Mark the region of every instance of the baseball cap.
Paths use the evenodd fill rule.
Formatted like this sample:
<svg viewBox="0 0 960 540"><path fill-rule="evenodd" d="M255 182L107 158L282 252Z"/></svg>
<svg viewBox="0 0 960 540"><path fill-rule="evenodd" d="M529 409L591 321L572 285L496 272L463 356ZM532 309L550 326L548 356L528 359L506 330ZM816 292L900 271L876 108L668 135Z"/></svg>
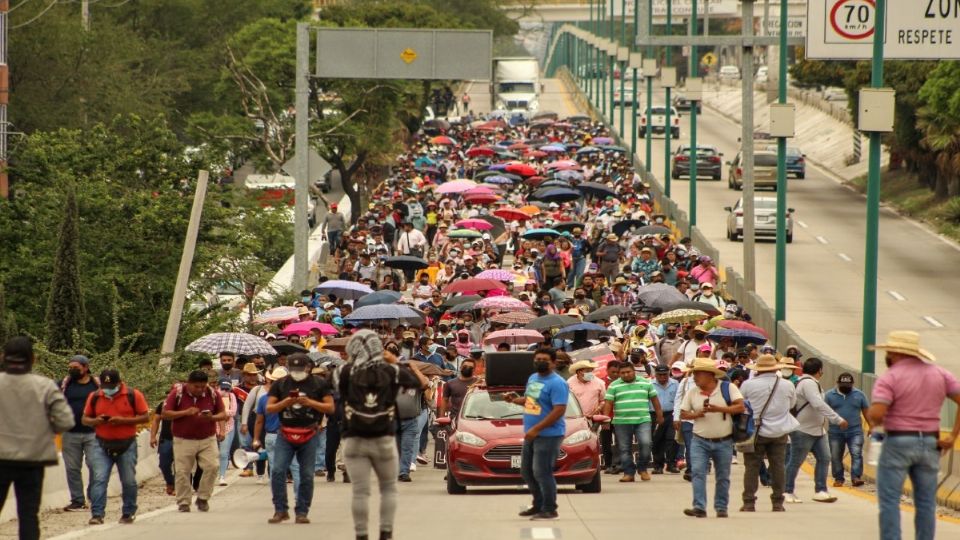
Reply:
<svg viewBox="0 0 960 540"><path fill-rule="evenodd" d="M288 368L292 369L299 368L305 368L312 367L312 363L310 359L306 354L300 353L296 353L291 355L287 358L287 364Z"/></svg>
<svg viewBox="0 0 960 540"><path fill-rule="evenodd" d="M121 378L119 372L114 369L106 369L101 372L99 377L101 386L113 387L121 382Z"/></svg>
<svg viewBox="0 0 960 540"><path fill-rule="evenodd" d="M80 354L71 356L68 363L76 362L82 365L89 365L89 358Z"/></svg>
<svg viewBox="0 0 960 540"><path fill-rule="evenodd" d="M848 373L843 373L838 377L837 381L838 383L842 383L853 384L854 382L854 378L852 374Z"/></svg>
<svg viewBox="0 0 960 540"><path fill-rule="evenodd" d="M664 365L657 365L655 369L655 373L660 374L665 374L670 372L670 368Z"/></svg>

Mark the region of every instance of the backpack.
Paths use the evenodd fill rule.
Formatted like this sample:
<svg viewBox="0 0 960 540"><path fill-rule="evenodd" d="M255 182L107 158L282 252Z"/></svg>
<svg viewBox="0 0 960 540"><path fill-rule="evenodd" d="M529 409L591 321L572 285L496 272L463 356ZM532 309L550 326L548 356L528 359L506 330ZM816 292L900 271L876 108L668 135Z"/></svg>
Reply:
<svg viewBox="0 0 960 540"><path fill-rule="evenodd" d="M732 415L733 430L732 434L734 442L741 442L751 438L756 428L754 420L754 412L749 402L744 399L745 411L742 413ZM728 406L732 404L731 399L729 386L732 384L728 381L721 381L721 392L724 400Z"/></svg>
<svg viewBox="0 0 960 540"><path fill-rule="evenodd" d="M344 404L344 418L347 431L356 436L370 438L395 434L397 413L396 404L397 393L392 392L396 378L396 368L384 364L379 366L364 368L354 372L352 364L344 366L341 379L347 382L346 391L342 397Z"/></svg>
<svg viewBox="0 0 960 540"><path fill-rule="evenodd" d="M805 409L809 404L810 406L810 401L808 400L801 406L792 408L790 412L794 417L798 417L801 411ZM805 375L805 376L800 378L794 385L798 387L800 382L807 379L816 381L817 386L822 396L822 388L818 381L817 381L811 377Z"/></svg>
<svg viewBox="0 0 960 540"><path fill-rule="evenodd" d="M130 387L127 387L128 392L127 393L128 400L132 411L135 416L137 414L136 409L136 403L135 396L136 390ZM96 417L96 406L100 396L102 394L102 390L98 390L94 392L90 402L90 409Z"/></svg>

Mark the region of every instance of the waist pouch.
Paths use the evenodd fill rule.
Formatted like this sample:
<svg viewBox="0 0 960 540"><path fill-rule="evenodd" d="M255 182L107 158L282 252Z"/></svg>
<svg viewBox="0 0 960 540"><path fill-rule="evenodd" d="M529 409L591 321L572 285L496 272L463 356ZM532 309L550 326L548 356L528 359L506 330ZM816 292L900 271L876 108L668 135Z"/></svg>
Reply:
<svg viewBox="0 0 960 540"><path fill-rule="evenodd" d="M135 442L135 438L112 440L97 437L97 440L100 446L103 450L111 459L116 460L129 449L131 445Z"/></svg>
<svg viewBox="0 0 960 540"><path fill-rule="evenodd" d="M315 426L311 427L293 427L281 426L280 431L281 436L288 442L295 445L301 445L307 443L316 435L318 431Z"/></svg>

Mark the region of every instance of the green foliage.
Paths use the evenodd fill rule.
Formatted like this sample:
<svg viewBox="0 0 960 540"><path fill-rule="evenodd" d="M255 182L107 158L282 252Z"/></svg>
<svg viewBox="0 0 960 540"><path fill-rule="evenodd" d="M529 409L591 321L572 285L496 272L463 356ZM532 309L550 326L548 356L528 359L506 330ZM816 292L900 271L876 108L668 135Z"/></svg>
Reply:
<svg viewBox="0 0 960 540"><path fill-rule="evenodd" d="M49 349L69 351L82 345L85 323L85 317L79 265L79 214L75 186L69 180L65 186L66 197L59 233L57 249L53 263L52 277L46 312L46 342Z"/></svg>
<svg viewBox="0 0 960 540"><path fill-rule="evenodd" d="M951 224L956 225L960 225L960 197L953 197L941 206L940 211L940 217Z"/></svg>
<svg viewBox="0 0 960 540"><path fill-rule="evenodd" d="M854 68L855 63L848 61L830 61L810 60L805 58L802 47L797 49L798 61L789 68L790 73L797 85L801 87L819 87L823 86L844 87L845 74Z"/></svg>

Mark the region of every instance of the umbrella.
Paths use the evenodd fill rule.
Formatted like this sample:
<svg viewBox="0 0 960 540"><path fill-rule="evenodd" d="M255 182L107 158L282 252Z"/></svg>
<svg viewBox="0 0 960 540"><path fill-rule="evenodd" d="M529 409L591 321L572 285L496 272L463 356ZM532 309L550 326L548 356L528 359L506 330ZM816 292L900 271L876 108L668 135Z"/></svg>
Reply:
<svg viewBox="0 0 960 540"><path fill-rule="evenodd" d="M535 168L529 165L521 163L514 163L510 164L506 167L506 171L521 175L522 176L533 176L537 174L537 172Z"/></svg>
<svg viewBox="0 0 960 540"><path fill-rule="evenodd" d="M451 296L444 301L440 306L447 308L470 302L474 302L478 301L482 299L482 297L478 295L460 295L458 296Z"/></svg>
<svg viewBox="0 0 960 540"><path fill-rule="evenodd" d="M472 229L480 231L486 231L491 229L494 227L491 224L483 220L477 219L462 219L464 220L457 221L454 225L459 228L463 228Z"/></svg>
<svg viewBox="0 0 960 540"><path fill-rule="evenodd" d="M584 176L581 172L571 169L565 169L556 171L553 175L555 179L556 178L561 180L572 181L578 181L583 180Z"/></svg>
<svg viewBox="0 0 960 540"><path fill-rule="evenodd" d="M529 149L529 145L525 143L521 142L511 143L507 148L512 151L522 150Z"/></svg>
<svg viewBox="0 0 960 540"><path fill-rule="evenodd" d="M401 304L381 304L361 307L356 310L344 318L345 321L352 322L363 322L385 320L398 320L402 322L411 322L417 324L422 322L422 317L409 306Z"/></svg>
<svg viewBox="0 0 960 540"><path fill-rule="evenodd" d="M273 340L268 342L276 351L276 354L288 355L298 353L306 353L307 349L299 344L284 340Z"/></svg>
<svg viewBox="0 0 960 540"><path fill-rule="evenodd" d="M704 311L693 309L685 309L681 308L665 312L651 320L652 324L684 323L698 321L705 319L709 316Z"/></svg>
<svg viewBox="0 0 960 540"><path fill-rule="evenodd" d="M606 320L614 316L619 316L630 313L631 311L630 307L619 305L606 305L588 314L585 321L592 322L596 322Z"/></svg>
<svg viewBox="0 0 960 540"><path fill-rule="evenodd" d="M474 188L478 185L475 181L467 179L457 179L442 184L435 189L435 193L442 194L448 194L461 193L470 189Z"/></svg>
<svg viewBox="0 0 960 540"><path fill-rule="evenodd" d="M494 332L486 336L483 341L484 345L496 345L502 343L507 343L513 345L527 345L544 342L544 336L538 331L526 329L507 329Z"/></svg>
<svg viewBox="0 0 960 540"><path fill-rule="evenodd" d="M604 151L611 152L624 153L626 152L626 148L622 147L622 146L610 145L604 145L602 147Z"/></svg>
<svg viewBox="0 0 960 540"><path fill-rule="evenodd" d="M665 304L686 300L686 296L674 287L663 283L654 283L644 286L638 289L637 294L638 298L647 306L652 306L661 307Z"/></svg>
<svg viewBox="0 0 960 540"><path fill-rule="evenodd" d="M547 164L546 167L548 170L559 169L576 169L580 168L580 164L575 161L571 160L560 160Z"/></svg>
<svg viewBox="0 0 960 540"><path fill-rule="evenodd" d="M524 155L528 157L537 159L545 157L549 154L543 151L537 150L527 150Z"/></svg>
<svg viewBox="0 0 960 540"><path fill-rule="evenodd" d="M497 209L493 213L494 215L510 221L523 221L530 219L531 215L519 209L510 207Z"/></svg>
<svg viewBox="0 0 960 540"><path fill-rule="evenodd" d="M716 326L722 328L744 330L754 332L769 338L768 334L764 329L745 321L729 319L721 319L715 323Z"/></svg>
<svg viewBox="0 0 960 540"><path fill-rule="evenodd" d="M339 298L354 300L373 292L371 288L363 284L357 282L344 280L329 280L317 286L314 290L327 295L332 294Z"/></svg>
<svg viewBox="0 0 960 540"><path fill-rule="evenodd" d="M463 197L464 201L473 204L492 204L502 199L498 196L491 193L478 193L476 194L466 195Z"/></svg>
<svg viewBox="0 0 960 540"><path fill-rule="evenodd" d="M449 370L445 370L433 363L411 360L409 365L416 367L419 372L426 377L442 376L448 376L454 374Z"/></svg>
<svg viewBox="0 0 960 540"><path fill-rule="evenodd" d="M584 155L596 153L601 153L602 151L601 149L593 146L585 146L576 151L576 155Z"/></svg>
<svg viewBox="0 0 960 540"><path fill-rule="evenodd" d="M595 182L584 182L575 187L576 189L588 195L599 197L608 197L606 196L616 197L617 195L616 191L611 187Z"/></svg>
<svg viewBox="0 0 960 540"><path fill-rule="evenodd" d="M235 332L211 333L188 344L185 349L190 352L217 354L223 351L230 351L242 355L273 355L277 353L270 344L258 336L250 334Z"/></svg>
<svg viewBox="0 0 960 540"><path fill-rule="evenodd" d="M543 211L537 206L533 205L529 205L519 208L519 210L525 213L529 216L534 216L539 214Z"/></svg>
<svg viewBox="0 0 960 540"><path fill-rule="evenodd" d="M514 181L510 178L502 175L489 175L482 178L483 182L491 184L500 185L512 185Z"/></svg>
<svg viewBox="0 0 960 540"><path fill-rule="evenodd" d="M754 331L731 328L719 328L707 334L708 339L718 342L724 339L731 339L735 341L737 347L741 347L751 343L759 345L766 343L768 340L766 336Z"/></svg>
<svg viewBox="0 0 960 540"><path fill-rule="evenodd" d="M604 145L611 144L615 141L610 137L598 137L593 139L593 143L600 145Z"/></svg>
<svg viewBox="0 0 960 540"><path fill-rule="evenodd" d="M555 237L559 237L561 233L557 230L545 228L538 228L529 230L523 233L522 237L525 239L541 240L549 236Z"/></svg>
<svg viewBox="0 0 960 540"><path fill-rule="evenodd" d="M669 228L659 225L648 225L638 228L635 232L635 234L643 235L647 234L656 235L667 234L671 234L672 232Z"/></svg>
<svg viewBox="0 0 960 540"><path fill-rule="evenodd" d="M585 332L588 339L589 338L595 338L604 335L613 334L612 330L598 324L587 322L583 322L564 327L555 335L558 337L568 335L572 335L577 332Z"/></svg>
<svg viewBox="0 0 960 540"><path fill-rule="evenodd" d="M291 324L285 327L281 332L281 334L286 336L293 335L305 336L315 329L320 330L322 335L335 335L339 333L339 330L331 324L316 322L318 321L304 321Z"/></svg>
<svg viewBox="0 0 960 540"><path fill-rule="evenodd" d="M632 227L640 228L646 225L646 221L642 220L623 220L617 223L612 226L612 232L620 236L624 235L628 230Z"/></svg>
<svg viewBox="0 0 960 540"><path fill-rule="evenodd" d="M702 302L697 302L685 299L674 302L667 302L661 306L665 312L680 309L694 309L702 311L711 316L715 316L720 314L720 310L716 307L710 304Z"/></svg>
<svg viewBox="0 0 960 540"><path fill-rule="evenodd" d="M491 321L504 324L520 324L524 325L537 318L534 314L528 311L517 311L515 312L509 312L497 314L491 318Z"/></svg>
<svg viewBox="0 0 960 540"><path fill-rule="evenodd" d="M538 188L558 187L571 189L571 185L568 181L554 178L554 179L544 182L536 184Z"/></svg>
<svg viewBox="0 0 960 540"><path fill-rule="evenodd" d="M354 302L354 308L357 308L370 305L391 304L398 302L403 295L399 292L387 290L381 290L365 296Z"/></svg>
<svg viewBox="0 0 960 540"><path fill-rule="evenodd" d="M477 147L473 147L467 150L466 155L469 157L488 156L492 156L496 154L497 150L488 146L481 146Z"/></svg>
<svg viewBox="0 0 960 540"><path fill-rule="evenodd" d="M351 338L349 337L339 337L328 340L324 346L324 350L341 351L345 350L347 344Z"/></svg>
<svg viewBox="0 0 960 540"><path fill-rule="evenodd" d="M561 232L568 231L572 231L577 228L584 229L585 227L583 223L577 222L564 222L560 223L554 224L553 229Z"/></svg>
<svg viewBox="0 0 960 540"><path fill-rule="evenodd" d="M526 311L531 308L521 300L508 296L491 296L483 299L477 302L474 307L476 309L488 309L504 311Z"/></svg>
<svg viewBox="0 0 960 540"><path fill-rule="evenodd" d="M287 306L273 308L261 313L254 319L254 323L262 325L276 324L289 321L295 321L299 319L299 311L297 307Z"/></svg>
<svg viewBox="0 0 960 540"><path fill-rule="evenodd" d="M426 268L429 266L426 260L418 257L417 256L398 256L388 257L384 262L384 266L402 270L417 270Z"/></svg>
<svg viewBox="0 0 960 540"><path fill-rule="evenodd" d="M456 229L449 232L448 235L449 238L481 238L483 234L475 230L469 229Z"/></svg>
<svg viewBox="0 0 960 540"><path fill-rule="evenodd" d="M538 190L530 196L533 198L544 201L557 202L568 202L580 199L582 197L581 193L572 189L557 187Z"/></svg>
<svg viewBox="0 0 960 540"><path fill-rule="evenodd" d="M485 221L492 225L492 228L489 232L493 240L495 240L506 232L506 225L502 218L489 215L484 215L474 218Z"/></svg>
<svg viewBox="0 0 960 540"><path fill-rule="evenodd" d="M450 128L450 124L446 121L438 118L433 118L435 119L428 120L423 123L423 126L428 128L441 129L445 130Z"/></svg>
<svg viewBox="0 0 960 540"><path fill-rule="evenodd" d="M497 268L481 271L476 277L479 279L490 279L498 281L513 281L516 275L507 270Z"/></svg>
<svg viewBox="0 0 960 540"><path fill-rule="evenodd" d="M540 331L556 327L564 327L579 323L580 322L577 318L567 315L552 314L538 317L526 324L525 328Z"/></svg>
<svg viewBox="0 0 960 540"><path fill-rule="evenodd" d="M442 290L443 293L453 293L478 292L499 289L506 290L507 286L498 281L487 279L470 278L468 279L454 281L446 286Z"/></svg>
<svg viewBox="0 0 960 540"><path fill-rule="evenodd" d="M566 147L562 144L558 143L555 143L542 146L538 150L549 153L562 153L567 151Z"/></svg>
<svg viewBox="0 0 960 540"><path fill-rule="evenodd" d="M460 313L470 311L476 308L474 307L477 301L470 301L454 305L449 311L449 313Z"/></svg>
<svg viewBox="0 0 960 540"><path fill-rule="evenodd" d="M576 123L589 122L593 121L590 116L584 115L572 115L574 116L567 117L565 121L576 124Z"/></svg>
<svg viewBox="0 0 960 540"><path fill-rule="evenodd" d="M534 114L531 118L534 120L548 119L556 121L559 117L558 113L548 110L543 110Z"/></svg>
<svg viewBox="0 0 960 540"><path fill-rule="evenodd" d="M478 172L474 175L474 179L482 179L491 176L499 176L497 175L507 176L496 170L487 170Z"/></svg>
<svg viewBox="0 0 960 540"><path fill-rule="evenodd" d="M442 136L436 136L429 139L429 143L436 145L443 145L452 146L458 144L455 140L448 136L440 135Z"/></svg>

